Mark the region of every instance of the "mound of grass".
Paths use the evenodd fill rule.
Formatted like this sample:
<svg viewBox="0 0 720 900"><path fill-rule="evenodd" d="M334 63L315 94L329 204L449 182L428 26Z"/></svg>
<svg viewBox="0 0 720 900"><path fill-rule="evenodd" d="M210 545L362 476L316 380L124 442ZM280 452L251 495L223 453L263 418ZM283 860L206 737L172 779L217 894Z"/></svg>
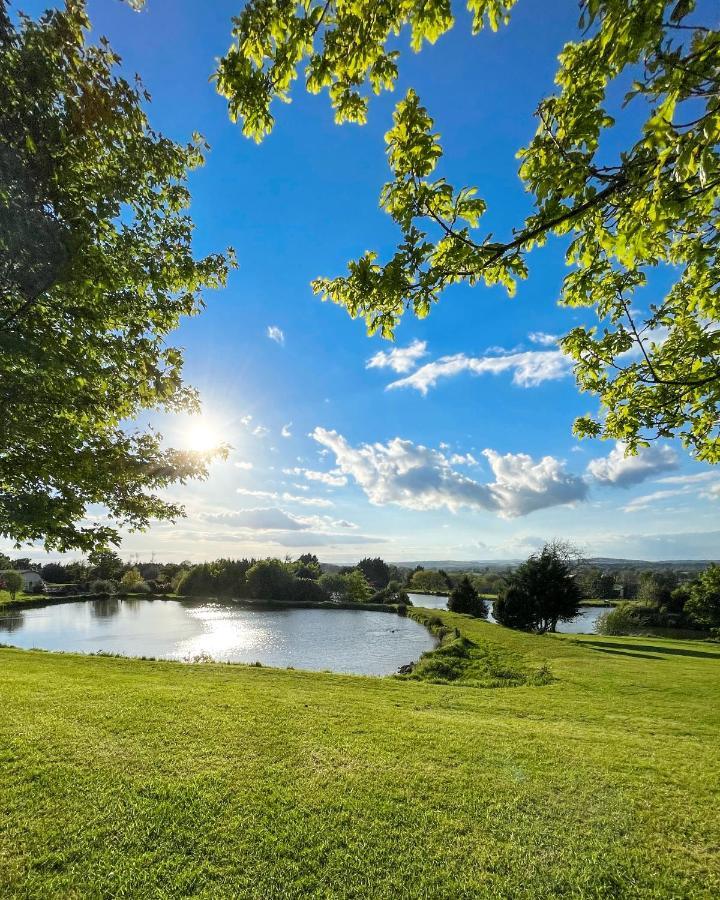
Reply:
<svg viewBox="0 0 720 900"><path fill-rule="evenodd" d="M548 683L553 679L546 664L534 669L528 666L521 656L500 646L485 635L485 639L472 640L459 629L468 629L472 621L465 616L457 616L463 624L451 628L441 616L423 609L409 610L409 615L430 630L440 640L437 648L424 654L409 674L396 677L440 683L458 682L466 686L485 687L509 687L530 684L539 685Z"/></svg>
<svg viewBox="0 0 720 900"><path fill-rule="evenodd" d="M720 895L718 790L720 786L720 645L698 641L521 634L443 611L437 618L452 636L442 657L478 666L481 651L521 674L548 667L555 679L539 687L527 682L508 690L479 690L462 676L446 683L357 677L226 665L193 665L0 649L0 896L9 898L194 897L291 898L710 898Z"/></svg>

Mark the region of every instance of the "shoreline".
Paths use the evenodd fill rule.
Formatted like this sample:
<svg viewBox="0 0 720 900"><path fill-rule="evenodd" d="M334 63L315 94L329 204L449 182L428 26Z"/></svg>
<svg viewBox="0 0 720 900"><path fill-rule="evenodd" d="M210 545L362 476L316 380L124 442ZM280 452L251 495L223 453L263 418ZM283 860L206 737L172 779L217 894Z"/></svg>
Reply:
<svg viewBox="0 0 720 900"><path fill-rule="evenodd" d="M400 610L410 608L400 604L382 604L324 601L262 600L246 598L220 597L202 597L182 596L175 594L146 594L116 593L114 594L81 594L58 596L54 597L45 595L31 598L27 597L8 602L0 605L0 615L5 610L18 610L80 602L116 599L120 600L177 601L191 600L213 602L229 602L239 606L262 609L285 608L303 608L355 610L403 614Z"/></svg>

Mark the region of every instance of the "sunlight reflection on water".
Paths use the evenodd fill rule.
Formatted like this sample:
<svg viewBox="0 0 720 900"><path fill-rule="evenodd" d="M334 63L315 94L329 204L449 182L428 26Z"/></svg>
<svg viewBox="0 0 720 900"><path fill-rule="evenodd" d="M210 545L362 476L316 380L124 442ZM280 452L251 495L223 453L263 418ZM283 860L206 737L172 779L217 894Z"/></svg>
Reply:
<svg viewBox="0 0 720 900"><path fill-rule="evenodd" d="M266 665L373 675L390 674L435 646L434 638L418 623L391 613L333 609L249 609L230 602L183 600L110 600L67 603L0 614L0 639L19 647L82 652L103 652L181 660L205 657L220 661L252 663L258 661Z"/></svg>

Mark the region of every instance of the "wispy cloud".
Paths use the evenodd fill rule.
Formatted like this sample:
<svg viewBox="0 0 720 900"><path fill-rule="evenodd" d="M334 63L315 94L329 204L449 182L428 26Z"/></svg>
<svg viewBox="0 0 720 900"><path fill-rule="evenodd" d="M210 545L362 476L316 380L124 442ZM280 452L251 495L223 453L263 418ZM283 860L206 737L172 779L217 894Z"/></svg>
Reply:
<svg viewBox="0 0 720 900"><path fill-rule="evenodd" d="M282 438L289 438L293 435L291 431L292 421L282 426L281 433Z"/></svg>
<svg viewBox="0 0 720 900"><path fill-rule="evenodd" d="M249 470L253 469L253 463L248 461L235 461L235 467L242 470Z"/></svg>
<svg viewBox="0 0 720 900"><path fill-rule="evenodd" d="M258 425L252 430L252 434L257 437L262 437L268 434L268 429L264 426Z"/></svg>
<svg viewBox="0 0 720 900"><path fill-rule="evenodd" d="M317 471L299 467L282 469L284 474L301 476L309 480L319 482L332 487L340 487L347 485L347 477L338 469L328 472Z"/></svg>
<svg viewBox="0 0 720 900"><path fill-rule="evenodd" d="M205 514L201 517L204 521L220 524L224 526L246 528L260 531L269 530L297 530L309 527L307 523L302 519L275 507L265 507Z"/></svg>
<svg viewBox="0 0 720 900"><path fill-rule="evenodd" d="M669 484L676 484L691 485L720 480L720 471L705 471L697 473L673 476L668 476L658 479L658 483Z"/></svg>
<svg viewBox="0 0 720 900"><path fill-rule="evenodd" d="M475 466L479 464L477 459L470 453L462 454L455 453L450 458L450 463L453 465L458 465Z"/></svg>
<svg viewBox="0 0 720 900"><path fill-rule="evenodd" d="M283 492L247 489L243 488L237 488L236 493L242 496L247 496L259 499L263 499L293 503L305 506L324 508L329 508L335 505L330 499L301 495L295 495L287 491Z"/></svg>
<svg viewBox="0 0 720 900"><path fill-rule="evenodd" d="M561 379L571 373L571 360L559 351L531 351L473 357L462 353L451 356L446 356L422 366L410 375L387 384L386 390L405 388L412 388L424 395L442 379L450 378L466 372L476 375L512 372L514 384L523 387L534 387L545 381Z"/></svg>
<svg viewBox="0 0 720 900"><path fill-rule="evenodd" d="M559 336L543 332L530 332L528 337L531 342L542 346L548 346L557 345L559 338Z"/></svg>
<svg viewBox="0 0 720 900"><path fill-rule="evenodd" d="M464 507L493 511L505 519L521 516L542 508L575 503L586 499L588 488L584 480L566 471L561 461L549 456L536 461L526 454L501 454L489 449L483 452L495 477L493 482L481 483L455 470L450 461L442 452L397 437L387 443L364 444L353 448L341 434L318 427L313 432L314 439L334 452L338 471L353 478L374 505L395 504L406 508L420 510L447 508L454 511Z"/></svg>
<svg viewBox="0 0 720 900"><path fill-rule="evenodd" d="M425 341L415 340L406 347L396 347L388 351L380 351L373 355L366 363L366 368L389 368L398 373L410 372L416 365L418 360L427 355L427 345Z"/></svg>
<svg viewBox="0 0 720 900"><path fill-rule="evenodd" d="M355 524L344 520L339 520L326 515L317 515L299 516L275 506L269 506L201 514L199 518L204 522L218 524L225 526L258 531L281 531L314 530L331 531L337 528L357 528Z"/></svg>
<svg viewBox="0 0 720 900"><path fill-rule="evenodd" d="M672 489L656 491L633 499L629 503L622 507L622 511L630 513L641 511L658 502L669 498L687 494L686 489L680 488L678 489Z"/></svg>
<svg viewBox="0 0 720 900"><path fill-rule="evenodd" d="M268 338L281 346L284 346L285 340L285 335L281 328L276 325L268 325L266 334Z"/></svg>

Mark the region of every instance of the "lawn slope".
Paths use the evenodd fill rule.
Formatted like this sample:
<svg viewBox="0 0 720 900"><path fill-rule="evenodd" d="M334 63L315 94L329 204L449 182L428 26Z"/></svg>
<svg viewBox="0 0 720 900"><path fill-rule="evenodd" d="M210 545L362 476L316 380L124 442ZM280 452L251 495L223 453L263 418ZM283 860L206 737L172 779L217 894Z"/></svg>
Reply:
<svg viewBox="0 0 720 900"><path fill-rule="evenodd" d="M720 893L720 752L720 646L701 642L565 636L532 637L443 612L441 619L495 659L511 659L517 671L550 671L550 684L485 687L341 676L238 666L176 664L0 649L0 897L363 897L382 898L559 897L717 897Z"/></svg>

